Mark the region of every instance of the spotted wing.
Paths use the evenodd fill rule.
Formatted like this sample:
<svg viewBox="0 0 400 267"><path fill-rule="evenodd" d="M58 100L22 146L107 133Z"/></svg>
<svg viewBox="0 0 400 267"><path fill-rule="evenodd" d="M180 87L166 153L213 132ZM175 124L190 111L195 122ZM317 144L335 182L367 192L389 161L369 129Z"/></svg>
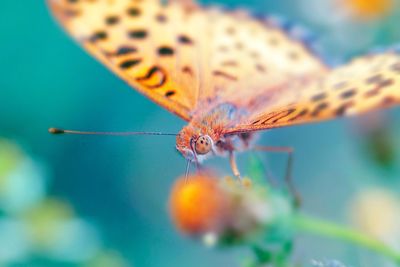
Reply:
<svg viewBox="0 0 400 267"><path fill-rule="evenodd" d="M226 133L232 133L252 131L332 119L344 116L355 115L370 111L389 107L400 103L400 55L392 51L381 54L364 56L355 59L348 64L333 70L327 74L315 79L301 79L292 82L292 86L288 85L285 89L281 91L275 105L267 106L255 112L239 125L231 128Z"/></svg>
<svg viewBox="0 0 400 267"><path fill-rule="evenodd" d="M157 103L186 120L190 120L194 110L201 107L211 99L223 98L235 91L242 91L246 88L253 87L245 94L253 94L261 86L267 88L276 81L288 77L288 74L321 73L326 69L319 59L310 52L303 42L297 41L270 21L255 20L243 12L227 12L212 8L203 9L190 1L181 0L169 1L166 5L157 0L47 0L52 11L68 32L84 46L89 53L93 55L133 87Z"/></svg>
<svg viewBox="0 0 400 267"><path fill-rule="evenodd" d="M319 75L326 72L327 68L321 60L312 52L308 36L301 27L278 24L274 18L255 19L242 10L226 13L210 10L208 14L211 25L208 31L211 37L208 43L211 53L206 57L208 61L204 63L202 70L206 70L203 74L203 85L199 93L200 103L205 100L227 100L234 95L242 99L254 98L259 92L274 91L274 87L286 81L293 76L304 76ZM237 99L231 99L235 104Z"/></svg>
<svg viewBox="0 0 400 267"><path fill-rule="evenodd" d="M184 119L189 120L189 114L197 99L196 91L192 87L197 81L187 75L182 75L183 62L178 58L187 57L194 57L191 46L193 41L192 35L188 33L188 28L198 32L197 17L190 20L184 19L186 10L177 3L167 8L162 6L159 1L151 0L140 1L130 0L47 0L52 11L67 31L90 53L137 90L165 108Z"/></svg>

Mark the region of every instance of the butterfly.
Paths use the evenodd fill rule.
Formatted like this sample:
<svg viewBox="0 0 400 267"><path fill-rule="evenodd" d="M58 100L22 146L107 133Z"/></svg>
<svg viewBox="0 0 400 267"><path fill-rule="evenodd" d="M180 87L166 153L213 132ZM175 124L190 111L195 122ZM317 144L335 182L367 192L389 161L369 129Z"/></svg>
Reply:
<svg viewBox="0 0 400 267"><path fill-rule="evenodd" d="M270 19L256 19L242 10L226 11L212 7L203 7L192 1L179 0L164 2L157 0L48 0L51 11L68 33L76 39L87 51L135 89L169 111L189 122L176 136L176 148L190 162L199 162L211 155L229 155L233 172L239 176L234 155L237 151L249 149L253 132L286 126L322 121L350 115L354 115L395 105L400 102L400 55L393 50L361 56L344 65L334 68L329 67L303 42L294 38ZM62 130L50 129L54 133L66 133Z"/></svg>

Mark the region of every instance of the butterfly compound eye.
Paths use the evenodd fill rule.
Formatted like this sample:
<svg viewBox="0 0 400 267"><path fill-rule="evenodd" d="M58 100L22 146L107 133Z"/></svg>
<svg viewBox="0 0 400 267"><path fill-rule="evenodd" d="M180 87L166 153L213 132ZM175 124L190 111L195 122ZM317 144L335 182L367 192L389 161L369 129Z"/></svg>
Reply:
<svg viewBox="0 0 400 267"><path fill-rule="evenodd" d="M195 143L195 147L196 153L202 155L206 154L211 150L212 146L212 141L210 137L206 135L203 135L198 138Z"/></svg>

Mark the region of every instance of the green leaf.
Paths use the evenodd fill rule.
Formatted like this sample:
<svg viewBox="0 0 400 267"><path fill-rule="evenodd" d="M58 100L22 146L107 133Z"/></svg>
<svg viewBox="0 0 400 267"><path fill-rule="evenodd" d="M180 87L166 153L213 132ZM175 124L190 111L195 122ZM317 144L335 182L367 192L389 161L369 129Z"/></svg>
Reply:
<svg viewBox="0 0 400 267"><path fill-rule="evenodd" d="M262 161L256 154L252 154L249 158L248 163L248 170L247 172L249 176L255 184L263 185L267 185L269 188L268 180L267 182L266 175L266 171Z"/></svg>
<svg viewBox="0 0 400 267"><path fill-rule="evenodd" d="M258 263L263 264L272 263L272 261L274 257L273 252L260 247L261 246L253 246L252 250L256 257Z"/></svg>

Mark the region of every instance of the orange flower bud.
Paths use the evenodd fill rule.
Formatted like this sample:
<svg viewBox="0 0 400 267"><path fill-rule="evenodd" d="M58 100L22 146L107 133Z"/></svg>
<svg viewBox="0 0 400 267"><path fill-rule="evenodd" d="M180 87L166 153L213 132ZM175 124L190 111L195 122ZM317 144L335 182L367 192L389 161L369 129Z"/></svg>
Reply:
<svg viewBox="0 0 400 267"><path fill-rule="evenodd" d="M271 193L267 189L252 183L250 179L246 178L240 180L230 177L219 179L209 173L202 173L189 176L187 180L183 177L179 178L176 182L171 193L170 200L170 212L176 226L180 230L184 233L197 237L201 237L204 243L209 246L216 245L224 246L237 244L257 239L261 232L269 228L269 226L287 215L291 213L291 207L288 201L279 193Z"/></svg>
<svg viewBox="0 0 400 267"><path fill-rule="evenodd" d="M228 210L227 208L228 204L226 193L222 190L218 179L208 174L194 174L196 175L189 176L187 180L183 177L179 178L176 182L171 193L170 202L170 210L172 218L179 229L183 232L188 234L195 235L211 232L217 233L223 228Z"/></svg>
<svg viewBox="0 0 400 267"><path fill-rule="evenodd" d="M360 18L367 18L365 19L381 17L385 15L390 12L392 7L393 7L393 0L342 0L342 3L349 8L352 13L356 16Z"/></svg>

